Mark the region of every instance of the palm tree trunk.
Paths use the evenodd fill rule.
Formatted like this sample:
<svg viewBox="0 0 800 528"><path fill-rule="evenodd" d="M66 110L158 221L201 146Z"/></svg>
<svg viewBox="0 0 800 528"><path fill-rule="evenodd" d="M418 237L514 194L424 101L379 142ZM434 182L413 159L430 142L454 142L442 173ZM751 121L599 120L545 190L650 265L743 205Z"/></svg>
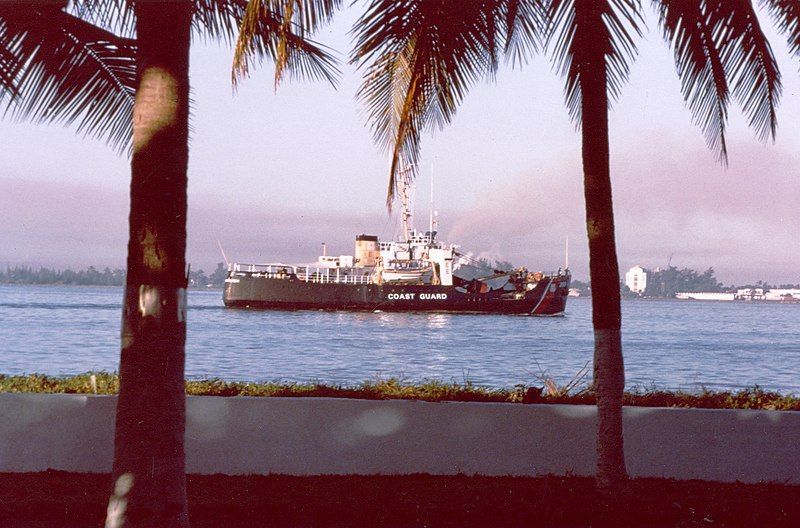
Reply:
<svg viewBox="0 0 800 528"><path fill-rule="evenodd" d="M188 526L184 445L185 416L184 353L186 330L186 232L189 94L189 61L191 5L188 1L158 2L138 0L135 4L137 23L137 89L135 98L127 275L123 311L119 393L117 409L113 474L114 490L109 506L107 526Z"/></svg>
<svg viewBox="0 0 800 528"><path fill-rule="evenodd" d="M619 269L616 253L609 155L607 73L604 53L601 47L589 45L585 47L592 56L582 63L589 66L580 74L582 150L587 231L589 244L593 323L595 340L594 357L594 387L597 399L598 415L597 460L597 486L602 489L614 489L627 477L623 447L622 404L624 385L624 370L621 340L621 319ZM603 23L599 10L586 3L589 12L585 13L586 37L599 36L603 30L599 25ZM593 42L604 42L601 37Z"/></svg>

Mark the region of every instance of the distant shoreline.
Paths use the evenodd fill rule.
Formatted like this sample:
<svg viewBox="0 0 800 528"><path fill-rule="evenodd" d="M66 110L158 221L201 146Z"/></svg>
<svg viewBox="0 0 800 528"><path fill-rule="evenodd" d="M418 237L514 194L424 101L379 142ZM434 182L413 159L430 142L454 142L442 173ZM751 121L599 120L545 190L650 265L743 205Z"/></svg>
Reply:
<svg viewBox="0 0 800 528"><path fill-rule="evenodd" d="M755 300L733 299L735 300L721 299L697 299L691 298L685 299L674 297L629 297L624 296L620 299L624 302L630 301L643 302L676 301L698 303L727 303L742 304L773 305L798 305L800 302L786 302L775 300L759 299ZM100 282L94 283L64 282L24 281L5 280L0 272L0 285L25 286L58 286L81 287L106 287L121 288L125 285L123 281L118 284L108 284ZM204 285L190 284L188 289L193 290L223 291L224 285L222 284ZM580 295L576 296L569 296L569 300L580 299L591 299L592 295Z"/></svg>
<svg viewBox="0 0 800 528"><path fill-rule="evenodd" d="M0 286L51 286L85 288L116 288L120 289L124 287L124 284L114 284L110 285L106 284L88 284L66 283L36 283L32 282L28 283L16 282L8 282L0 281ZM206 286L190 285L189 290L193 291L197 290L218 291L222 291L223 287L221 286Z"/></svg>
<svg viewBox="0 0 800 528"><path fill-rule="evenodd" d="M41 267L37 269L31 266L19 266L13 267L7 266L5 271L0 270L0 284L39 285L114 286L122 287L125 283L126 271L120 268L111 269L105 266L102 271L92 266L82 270L60 269ZM216 270L211 275L206 275L203 269L189 272L189 287L197 287L222 288L227 274L227 269L222 263L218 263Z"/></svg>

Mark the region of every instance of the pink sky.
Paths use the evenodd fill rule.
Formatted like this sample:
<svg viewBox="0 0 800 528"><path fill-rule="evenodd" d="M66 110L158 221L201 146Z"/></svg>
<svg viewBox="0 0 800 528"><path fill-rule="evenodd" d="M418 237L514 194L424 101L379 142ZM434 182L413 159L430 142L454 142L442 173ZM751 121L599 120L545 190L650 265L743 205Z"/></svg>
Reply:
<svg viewBox="0 0 800 528"><path fill-rule="evenodd" d="M617 234L620 263L623 270L638 263L648 267L665 266L671 256L673 265L704 269L712 265L725 283L766 282L800 282L798 267L796 174L800 174L800 160L772 149L744 142L731 148L746 160L759 160L756 168L752 162L733 163L726 171L705 155L702 145L693 153L680 150L680 145L673 145L675 155L629 157L621 152L614 154ZM570 237L570 264L578 279L587 277L581 174L577 167L567 171L558 167L537 169L487 193L475 192L474 202L456 210L440 212L441 234L476 255L507 260L549 270L564 263L564 238ZM124 265L127 230L127 198L124 189L61 181L10 180L0 178L0 221L5 262L65 266ZM289 205L264 209L208 195L194 195L189 218L189 257L195 268L211 269L221 259L215 242L220 239L230 257L248 261L305 261L315 258L324 240L332 253L351 253L354 235L364 232L390 237L397 233L396 215L390 221L380 207L368 207L362 212L337 208L325 212ZM427 225L427 203L419 208L418 222ZM653 148L651 144L631 145L630 149L641 153Z"/></svg>

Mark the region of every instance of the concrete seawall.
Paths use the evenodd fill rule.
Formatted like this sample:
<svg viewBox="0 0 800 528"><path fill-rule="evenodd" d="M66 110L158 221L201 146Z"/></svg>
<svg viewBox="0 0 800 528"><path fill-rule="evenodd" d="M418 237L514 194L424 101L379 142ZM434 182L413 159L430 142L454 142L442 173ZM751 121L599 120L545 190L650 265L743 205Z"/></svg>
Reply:
<svg viewBox="0 0 800 528"><path fill-rule="evenodd" d="M380 401L316 398L249 398L189 397L187 405L187 472L205 474L403 474L407 473L509 475L569 474L588 475L594 474L596 409L592 406L534 405L446 402ZM643 408L627 407L624 416L626 457L630 476L753 482L766 481L800 484L800 412ZM113 456L113 430L116 396L0 394L0 472L27 472L51 469L80 472L109 472Z"/></svg>

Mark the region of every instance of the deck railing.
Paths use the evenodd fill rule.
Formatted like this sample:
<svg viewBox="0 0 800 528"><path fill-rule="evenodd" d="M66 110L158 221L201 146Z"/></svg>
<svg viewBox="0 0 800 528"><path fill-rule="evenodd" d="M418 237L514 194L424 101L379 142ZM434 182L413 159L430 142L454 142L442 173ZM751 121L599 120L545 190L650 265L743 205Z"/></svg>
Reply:
<svg viewBox="0 0 800 528"><path fill-rule="evenodd" d="M335 268L304 266L298 266L279 264L244 264L234 263L229 266L230 276L243 276L262 277L274 279L288 279L294 277L303 282L322 283L355 284L372 284L372 275L357 268Z"/></svg>
<svg viewBox="0 0 800 528"><path fill-rule="evenodd" d="M375 282L373 274L362 268L357 268L298 266L279 264L246 264L232 263L229 267L229 273L230 277L242 276L263 277L273 279L289 279L293 277L303 282L344 284L370 284ZM562 268L557 271L543 273L543 278L552 278L566 273Z"/></svg>

